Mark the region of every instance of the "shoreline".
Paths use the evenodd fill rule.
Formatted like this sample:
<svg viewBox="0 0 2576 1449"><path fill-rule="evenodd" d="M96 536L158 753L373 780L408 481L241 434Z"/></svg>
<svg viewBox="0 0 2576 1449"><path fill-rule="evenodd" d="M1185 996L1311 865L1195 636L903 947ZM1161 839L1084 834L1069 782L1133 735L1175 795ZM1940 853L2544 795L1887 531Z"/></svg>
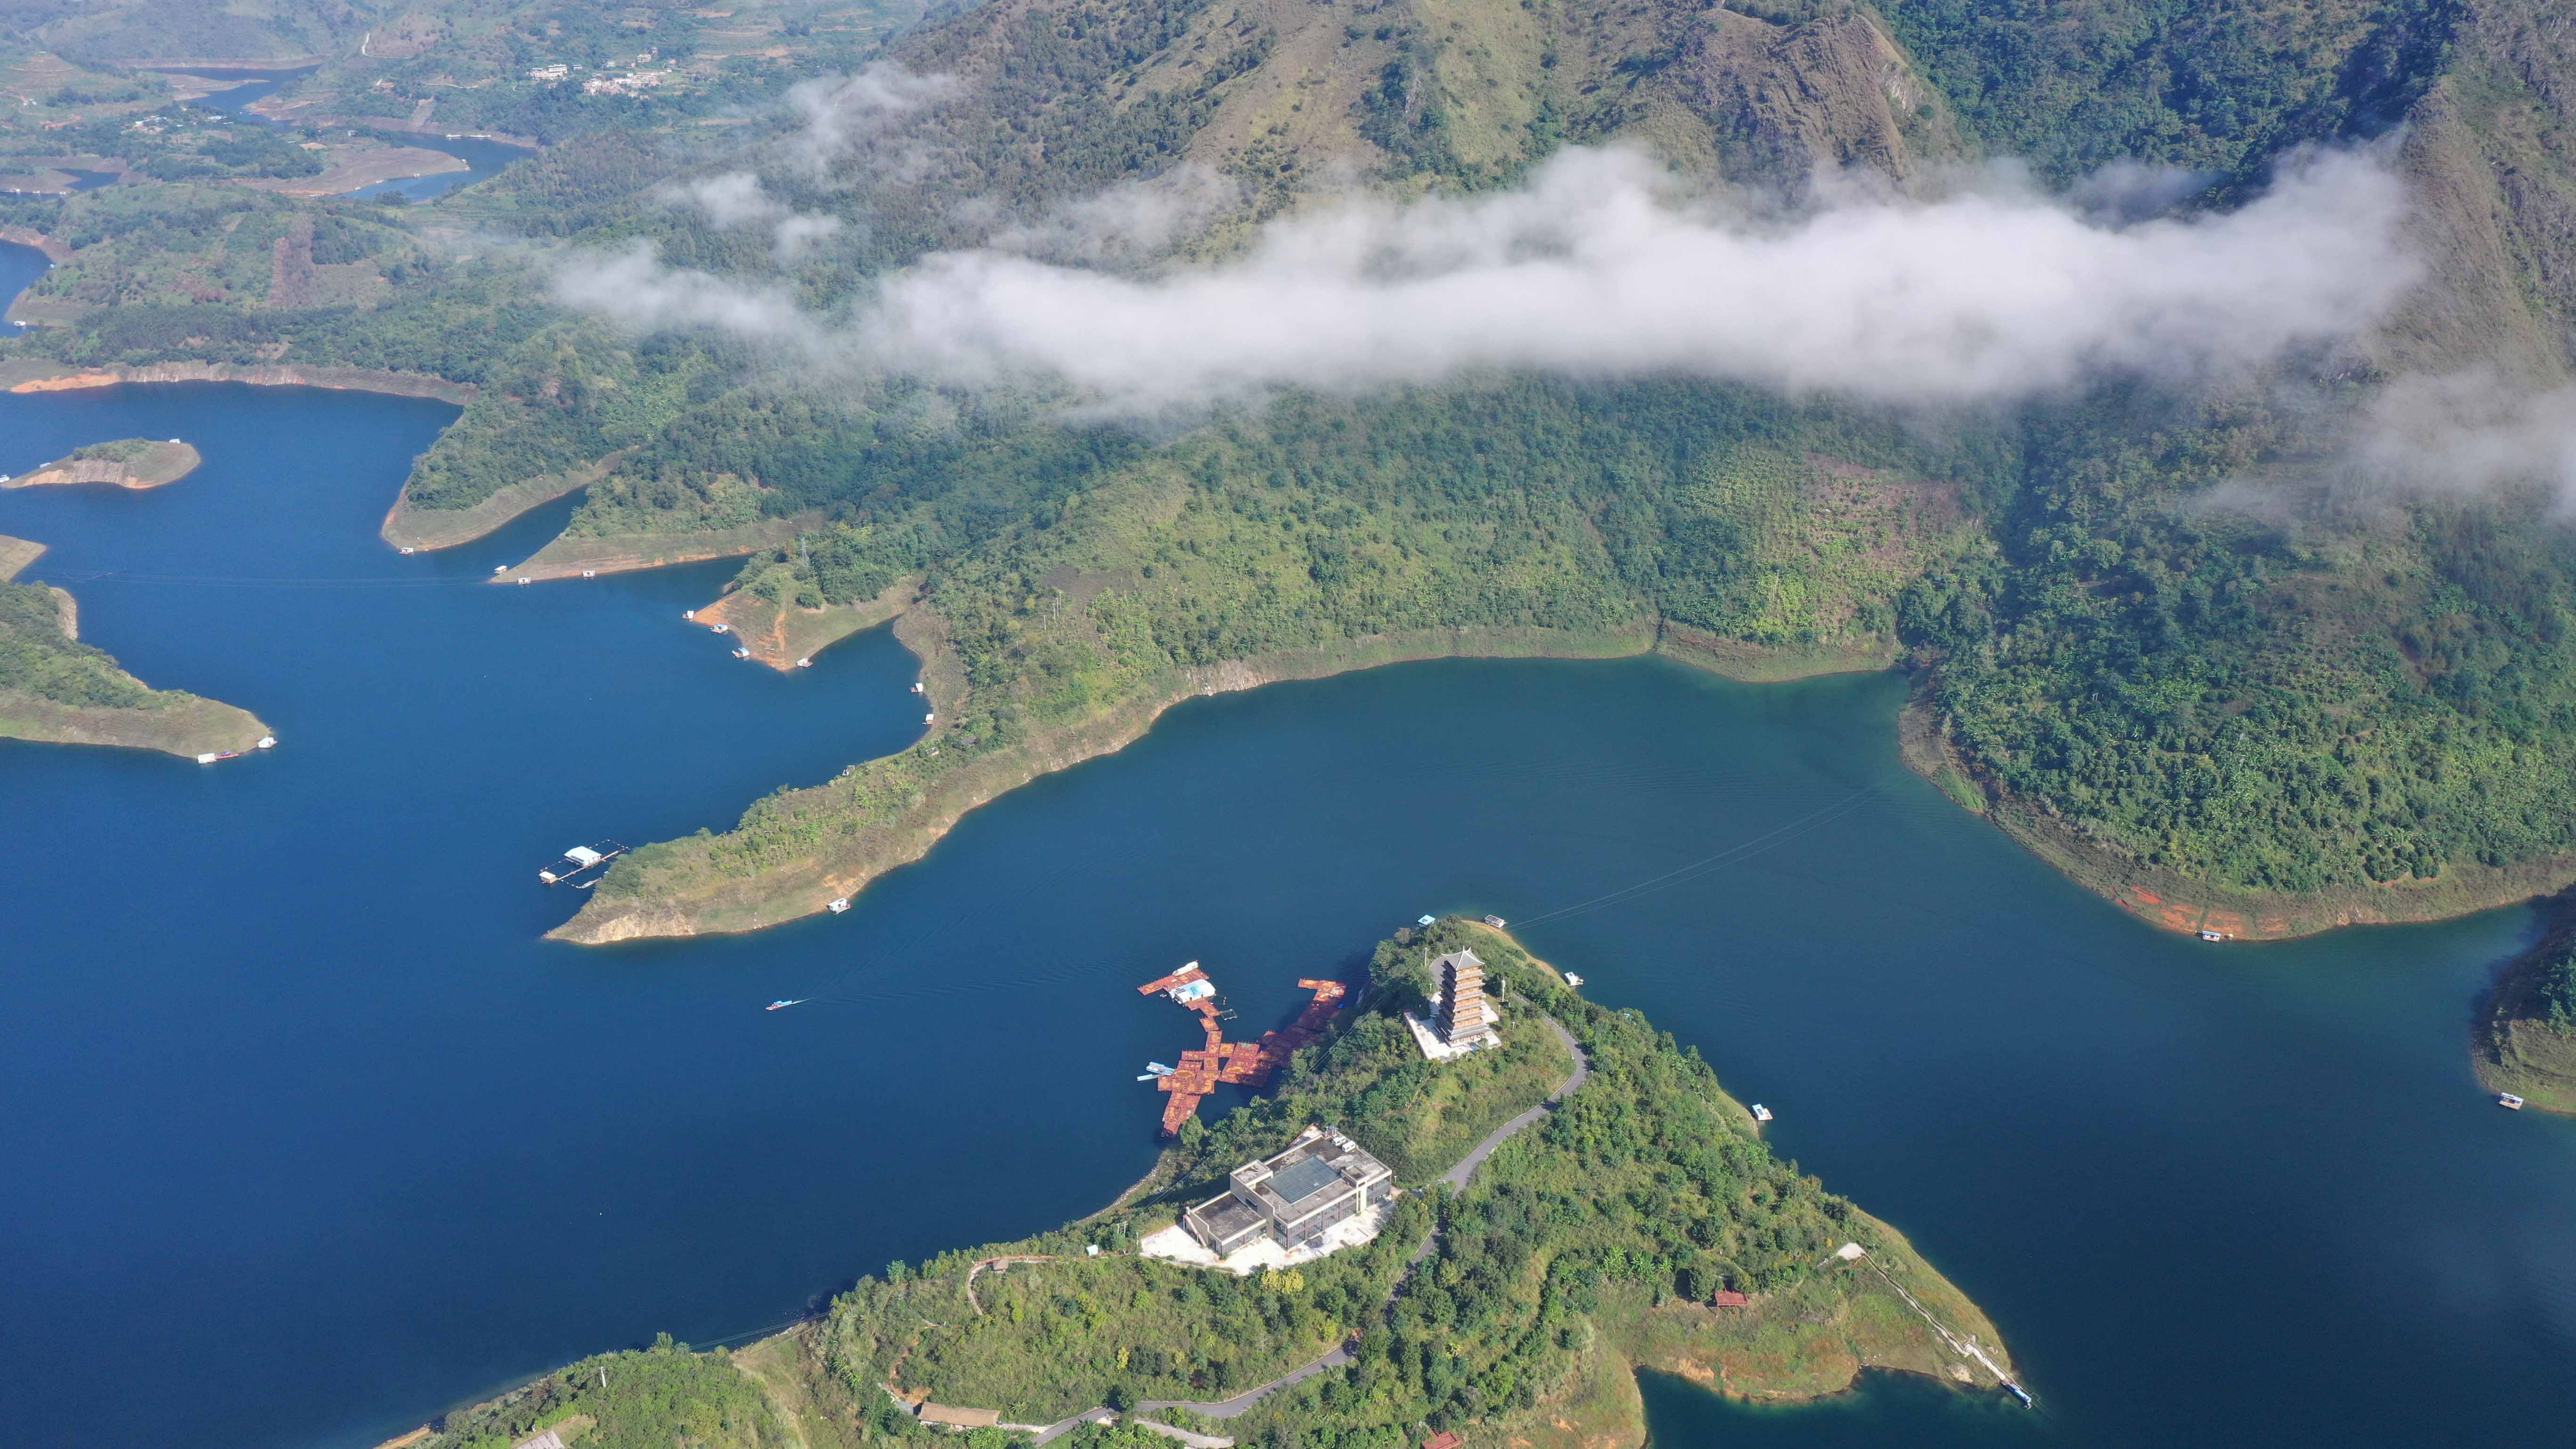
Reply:
<svg viewBox="0 0 2576 1449"><path fill-rule="evenodd" d="M192 446L176 439L157 443L139 439L122 441L144 444L132 459L84 458L77 452L0 482L0 488L11 489L48 486L108 485L131 491L145 491L181 481L203 464L202 454Z"/></svg>
<svg viewBox="0 0 2576 1449"><path fill-rule="evenodd" d="M31 394L149 383L223 382L262 386L301 386L431 399L462 406L480 392L473 386L427 375L344 367L304 367L280 364L232 364L192 361L80 368L45 360L0 361L0 383L11 394Z"/></svg>
<svg viewBox="0 0 2576 1449"><path fill-rule="evenodd" d="M1515 1118L1530 1083L1489 1104L1500 1130L1461 1139L1432 1163L1418 1164L1394 1202L1399 1227L1340 1256L1341 1267L1362 1269L1366 1306L1313 1328L1309 1339L1268 1343L1241 1379L1181 1389L1184 1403L1141 1396L1124 1415L1092 1403L1097 1387L1082 1376L1030 1383L1011 1366L1032 1335L1004 1327L971 1341L967 1321L987 1314L1022 1319L973 1293L983 1273L989 1295L1018 1293L1026 1275L1159 1273L1134 1246L1202 1192L1235 1147L1227 1131L1261 1119L1259 1101L1240 1104L1214 1125L1204 1148L1173 1141L1158 1151L1144 1175L1101 1206L1017 1240L947 1246L882 1278L864 1276L819 1307L737 1346L694 1351L665 1339L653 1349L595 1355L453 1408L385 1445L499 1443L615 1405L620 1363L636 1353L689 1354L715 1381L696 1380L698 1394L746 1380L790 1443L856 1420L884 1394L909 1415L925 1403L1048 1439L1082 1425L1183 1408L1223 1422L1199 1427L1251 1436L1285 1405L1286 1422L1366 1420L1365 1405L1338 1410L1273 1397L1310 1377L1364 1357L1363 1341L1446 1234L1473 1231L1421 1210L1447 1183L1472 1193L1490 1148L1578 1089L1611 1094L1632 1113L1687 1100L1726 1121L1751 1118L1713 1072L1641 1017L1586 1002L1505 930L1475 925L1492 943L1493 965L1571 1053L1572 1075ZM1817 1405L1852 1391L1869 1372L1906 1374L1972 1397L2018 1392L2019 1367L1990 1315L1887 1221L1846 1200L1833 1238L1850 1244L1796 1280L1721 1308L1693 1291L1609 1280L1575 1315L1585 1332L1533 1355L1502 1337L1482 1346L1545 1374L1539 1394L1482 1408L1462 1424L1526 1449L1639 1449L1650 1441L1637 1380L1647 1370L1669 1374L1739 1403ZM1382 996L1339 1018L1288 1092L1360 1094L1386 1069L1337 1048L1359 1017L1393 1009ZM1686 1059L1691 1070L1664 1074L1646 1064L1664 1056ZM1427 933L1417 944L1425 954L1460 941ZM1531 1152L1566 1153L1535 1132ZM1132 1333L1111 1309L1109 1335ZM890 1442L920 1444L905 1427ZM1477 924L1452 915L1440 927Z"/></svg>
<svg viewBox="0 0 2576 1449"><path fill-rule="evenodd" d="M2453 864L2440 877L2293 895L2213 886L2138 861L2081 835L2057 817L1979 781L1943 738L1918 693L1899 713L1900 752L1908 766L2061 875L2158 929L2190 936L2213 930L2231 941L2288 940L2353 926L2425 924L2454 919L2555 894L2576 882L2576 857L2552 856L2504 867Z"/></svg>
<svg viewBox="0 0 2576 1449"><path fill-rule="evenodd" d="M620 450L592 463L557 474L541 475L501 489L463 509L439 509L416 507L409 499L406 480L379 526L379 537L393 547L433 551L472 542L500 529L529 512L586 487L608 474L632 450Z"/></svg>
<svg viewBox="0 0 2576 1449"><path fill-rule="evenodd" d="M873 599L815 610L771 602L740 588L694 610L693 624L706 629L721 625L750 652L750 660L786 673L840 641L890 621L920 604L919 579L909 577L897 580Z"/></svg>
<svg viewBox="0 0 2576 1449"><path fill-rule="evenodd" d="M2520 1095L2530 1110L2576 1116L2576 1037L2559 1032L2541 1020L2536 1000L2543 972L2576 947L2576 901L2558 900L2555 919L2537 942L2506 964L2476 1004L2476 1015L2468 1035L2472 1071L2485 1091Z"/></svg>
<svg viewBox="0 0 2576 1449"><path fill-rule="evenodd" d="M492 576L489 582L503 584L581 577L585 572L601 574L639 571L745 556L792 542L800 520L778 519L721 531L663 534L591 535L558 534L527 559Z"/></svg>
<svg viewBox="0 0 2576 1449"><path fill-rule="evenodd" d="M855 835L860 843L836 859L811 857L766 870L750 880L721 880L680 900L655 895L592 897L572 919L546 933L548 938L588 945L706 934L737 934L820 913L831 899L853 897L878 877L922 858L967 814L1038 778L1117 751L1143 737L1164 712L1190 699L1398 664L1446 658L1624 658L1654 652L1651 625L1626 634L1579 635L1537 630L1438 631L1376 636L1339 645L1163 673L1154 687L1077 724L1039 735L1009 749L951 764L933 763L943 731L935 729L904 751L854 765L830 782L756 802L745 818L835 794L893 795L905 802ZM932 712L952 715L966 694L961 669L944 648L945 625L924 607L898 615L895 635L922 660L923 697Z"/></svg>

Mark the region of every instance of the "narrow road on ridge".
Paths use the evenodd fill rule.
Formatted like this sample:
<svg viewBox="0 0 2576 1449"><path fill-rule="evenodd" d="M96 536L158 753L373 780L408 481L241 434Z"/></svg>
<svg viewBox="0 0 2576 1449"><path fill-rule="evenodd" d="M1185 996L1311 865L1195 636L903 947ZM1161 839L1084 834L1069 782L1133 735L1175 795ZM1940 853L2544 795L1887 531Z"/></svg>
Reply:
<svg viewBox="0 0 2576 1449"><path fill-rule="evenodd" d="M1436 1180L1462 1192L1477 1171L1506 1141L1544 1118L1589 1079L1589 1060L1569 1031L1551 1017L1539 1017L1573 1057L1573 1071L1544 1102L1502 1124L1472 1148L1460 1162ZM1326 1370L1350 1364L1354 1357L1345 1343L1280 1377L1218 1402L1144 1401L1137 1406L1137 1413L1183 1408L1214 1419L1237 1418L1277 1390L1298 1384ZM1406 1276L1432 1253L1439 1241L1436 1227L1407 1263ZM1089 1418L1088 1413L1049 1427L1036 1441L1042 1444Z"/></svg>

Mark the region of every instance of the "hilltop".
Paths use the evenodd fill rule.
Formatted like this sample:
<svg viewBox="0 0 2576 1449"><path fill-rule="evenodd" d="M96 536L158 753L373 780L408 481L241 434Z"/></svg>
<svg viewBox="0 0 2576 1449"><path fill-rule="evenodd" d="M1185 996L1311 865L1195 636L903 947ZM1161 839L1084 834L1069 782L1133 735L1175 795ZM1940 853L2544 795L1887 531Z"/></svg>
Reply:
<svg viewBox="0 0 2576 1449"><path fill-rule="evenodd" d="M585 1360L437 1422L422 1449L488 1449L558 1425L582 1449L669 1444L682 1428L701 1445L938 1443L919 1406L1001 1422L965 1436L988 1447L1109 1404L1248 1442L1411 1443L1425 1424L1483 1443L1636 1448L1645 1437L1634 1372L1648 1366L1742 1396L1787 1403L1841 1391L1865 1368L1920 1373L1962 1390L2001 1394L1994 1373L2012 1371L1993 1325L1895 1231L1774 1156L1707 1066L1635 1015L1591 1006L1505 936L1451 920L1380 944L1360 1006L1296 1059L1280 1088L1203 1129L1194 1120L1145 1181L1104 1211L1036 1238L956 1250L863 1279L809 1322L743 1349L697 1354L678 1344ZM1139 1242L1215 1191L1236 1163L1275 1152L1308 1123L1338 1124L1391 1166L1405 1190L1372 1243L1248 1278L1137 1255ZM1419 1006L1429 959L1460 946L1474 947L1506 994L1504 1048L1437 1069L1424 1061L1395 1013ZM1501 1146L1456 1192L1437 1181L1472 1143L1560 1088L1574 1063L1547 1020L1561 1023L1590 1070L1557 1106ZM1132 1443L1133 1428L1075 1425L1076 1444ZM1242 1404L1240 1396L1322 1359L1322 1370ZM1720 1291L1742 1296L1741 1306L1710 1307Z"/></svg>

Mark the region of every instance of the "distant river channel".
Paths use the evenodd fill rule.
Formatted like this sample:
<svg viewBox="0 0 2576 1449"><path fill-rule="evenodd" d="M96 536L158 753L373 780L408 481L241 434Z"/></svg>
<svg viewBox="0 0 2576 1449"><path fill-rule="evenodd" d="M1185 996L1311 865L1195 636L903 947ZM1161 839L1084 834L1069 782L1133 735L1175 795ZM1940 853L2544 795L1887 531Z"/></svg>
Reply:
<svg viewBox="0 0 2576 1449"><path fill-rule="evenodd" d="M1531 925L1531 947L1700 1049L1739 1096L1772 1106L1778 1147L1910 1236L2007 1334L2041 1412L1881 1378L1822 1407L1751 1410L1660 1377L1645 1386L1659 1446L2350 1446L2564 1442L2576 1393L2576 1123L2490 1106L2462 1054L2472 996L2535 927L2528 910L2275 945L2207 945L2154 932L2065 882L1901 768L1890 725L1904 686L1892 675L1742 687L1658 661L1428 663L1188 703L1138 745L1004 797L840 915L741 938L585 950L539 940L579 899L534 877L566 845L722 828L757 795L905 745L921 727L911 658L878 630L787 676L739 661L679 613L716 595L730 564L513 588L484 581L560 526L566 504L454 552L400 558L374 533L410 462L453 414L436 403L297 389L175 384L0 399L0 473L116 436L185 437L206 465L168 489L0 492L0 530L53 546L31 573L76 591L83 632L146 680L246 706L277 730L275 752L215 766L107 749L0 744L0 1438L12 1444L358 1449L581 1353L651 1340L741 1341L889 1261L1042 1229L1101 1205L1151 1163L1158 1099L1132 1076L1185 1044L1184 1021L1131 987L1190 958L1206 961L1253 1028L1295 1010L1297 976L1359 974L1370 943L1426 910L1536 918L1663 876L1666 883Z"/></svg>

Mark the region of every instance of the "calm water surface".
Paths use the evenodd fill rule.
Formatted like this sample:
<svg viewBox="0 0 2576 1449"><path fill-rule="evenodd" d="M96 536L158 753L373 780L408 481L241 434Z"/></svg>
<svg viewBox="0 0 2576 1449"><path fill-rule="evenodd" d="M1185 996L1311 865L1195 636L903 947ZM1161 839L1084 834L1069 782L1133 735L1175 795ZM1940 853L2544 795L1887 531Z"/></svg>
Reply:
<svg viewBox="0 0 2576 1449"><path fill-rule="evenodd" d="M2213 948L2155 933L2063 882L1900 768L1893 749L1894 678L1740 687L1654 661L1420 665L1189 703L1137 746L1006 797L835 917L747 938L587 951L537 939L578 902L532 877L565 844L721 827L754 795L905 744L920 727L911 660L880 630L787 677L740 663L676 615L715 594L726 565L517 589L478 582L557 526L562 506L454 554L398 558L373 533L410 460L452 413L436 403L206 384L0 399L0 472L109 436L185 436L208 463L173 488L0 493L0 530L55 546L33 572L77 589L85 632L146 679L243 704L281 735L275 754L210 768L127 752L0 744L1 1155L0 1390L10 1444L362 1446L553 1362L665 1331L702 1344L764 1328L884 1261L1043 1228L1097 1206L1148 1166L1158 1097L1129 1079L1186 1025L1130 987L1192 956L1215 968L1251 1024L1295 1010L1295 976L1356 969L1368 943L1422 910L1499 911L1606 1003L1641 1007L1779 1113L1779 1147L1906 1232L2002 1325L2044 1406L2036 1416L1881 1378L1821 1409L1752 1411L1649 1377L1656 1439L1675 1445L2352 1445L2562 1441L2576 1406L2576 1129L2491 1108L2461 1053L2470 996L2533 929L2528 911L2291 944Z"/></svg>
<svg viewBox="0 0 2576 1449"><path fill-rule="evenodd" d="M397 193L414 200L426 200L491 177L510 164L535 153L529 149L475 136L388 131L398 144L443 152L468 162L466 170L421 177L399 178L355 189L342 195L363 199ZM286 71L232 71L207 73L214 79L227 79L247 75L255 78L243 84L204 97L195 104L275 125L274 120L246 108L310 74L310 70Z"/></svg>
<svg viewBox="0 0 2576 1449"><path fill-rule="evenodd" d="M15 243L0 242L0 314L4 314L10 305L49 268L50 262L38 248ZM15 335L25 329L21 324L0 321L0 335Z"/></svg>

